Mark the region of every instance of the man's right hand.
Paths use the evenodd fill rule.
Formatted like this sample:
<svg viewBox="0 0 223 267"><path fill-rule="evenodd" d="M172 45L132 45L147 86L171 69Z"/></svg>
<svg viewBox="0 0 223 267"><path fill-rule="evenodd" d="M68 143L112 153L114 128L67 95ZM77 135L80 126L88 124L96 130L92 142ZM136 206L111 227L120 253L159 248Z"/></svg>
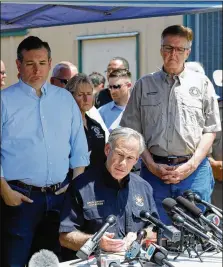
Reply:
<svg viewBox="0 0 223 267"><path fill-rule="evenodd" d="M33 200L32 200L26 196L20 193L19 192L12 189L8 189L10 190L7 190L7 192L2 193L2 197L6 205L11 206L18 206L23 202L33 203Z"/></svg>
<svg viewBox="0 0 223 267"><path fill-rule="evenodd" d="M173 166L169 166L165 164L160 164L154 163L150 165L149 170L156 176L163 180L163 177L167 175L173 175L174 177L175 173L175 171L174 173L175 167Z"/></svg>
<svg viewBox="0 0 223 267"><path fill-rule="evenodd" d="M113 239L114 235L114 233L108 233L106 232L102 237L100 241L100 248L105 251L110 252L120 252L124 250L125 246L125 241L121 239Z"/></svg>

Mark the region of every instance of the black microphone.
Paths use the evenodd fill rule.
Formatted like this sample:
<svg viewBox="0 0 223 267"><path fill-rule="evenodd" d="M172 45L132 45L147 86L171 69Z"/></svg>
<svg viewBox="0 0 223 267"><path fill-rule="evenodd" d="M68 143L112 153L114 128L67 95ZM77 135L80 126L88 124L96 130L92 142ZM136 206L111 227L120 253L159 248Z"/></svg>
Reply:
<svg viewBox="0 0 223 267"><path fill-rule="evenodd" d="M177 229L171 225L172 226L167 226L158 219L154 217L148 212L144 210L140 212L140 218L145 221L149 221L157 227L162 229L163 231L163 235L172 242L175 243L179 241L180 241L181 237L181 232Z"/></svg>
<svg viewBox="0 0 223 267"><path fill-rule="evenodd" d="M30 260L28 264L28 267L59 267L59 261L57 257L53 252L48 250L43 249L38 252L34 254L33 255Z"/></svg>
<svg viewBox="0 0 223 267"><path fill-rule="evenodd" d="M199 218L207 224L212 230L217 232L218 233L222 236L222 230L220 229L214 224L210 221L202 214L202 210L200 209L192 203L186 199L181 196L180 196L176 198L177 202L181 205L187 210L195 217Z"/></svg>
<svg viewBox="0 0 223 267"><path fill-rule="evenodd" d="M163 200L162 204L164 208L167 212L168 213L175 212L179 214L188 221L199 229L205 232L207 232L205 228L192 218L184 212L184 211L177 207L177 203L174 199L170 198L167 198Z"/></svg>
<svg viewBox="0 0 223 267"><path fill-rule="evenodd" d="M200 196L192 191L193 190L186 190L183 194L183 196L189 200L190 201L194 203L194 202L203 204L203 205L207 207L211 210L222 219L222 217L223 211L219 208L210 203L206 202L207 201L202 200Z"/></svg>
<svg viewBox="0 0 223 267"><path fill-rule="evenodd" d="M101 238L109 227L113 226L116 222L116 217L113 215L109 215L107 218L105 223L99 231L95 233L92 237L87 240L86 242L80 249L76 254L77 257L83 260L87 260L90 255L96 248Z"/></svg>
<svg viewBox="0 0 223 267"><path fill-rule="evenodd" d="M222 245L215 241L216 240L211 239L211 237L206 234L205 234L185 221L183 217L176 213L175 212L172 216L173 223L177 225L178 226L182 226L190 232L201 238L202 238L215 247L220 249L222 252Z"/></svg>
<svg viewBox="0 0 223 267"><path fill-rule="evenodd" d="M154 243L151 243L146 252L145 257L145 258L151 262L158 264L159 266L163 266L164 264L170 267L173 267L173 265L166 260L168 253L168 251L164 248Z"/></svg>
<svg viewBox="0 0 223 267"><path fill-rule="evenodd" d="M125 256L125 260L131 260L137 257L138 256L139 256L141 248L142 240L146 238L147 234L148 233L144 230L140 230L142 231L139 231L137 235L137 239L133 241L131 245L127 251L126 250Z"/></svg>

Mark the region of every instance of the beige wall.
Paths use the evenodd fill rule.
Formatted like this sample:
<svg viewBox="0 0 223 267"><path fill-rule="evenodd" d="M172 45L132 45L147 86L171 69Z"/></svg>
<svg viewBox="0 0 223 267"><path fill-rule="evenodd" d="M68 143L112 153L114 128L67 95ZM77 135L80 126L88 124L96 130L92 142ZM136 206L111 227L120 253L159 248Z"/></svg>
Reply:
<svg viewBox="0 0 223 267"><path fill-rule="evenodd" d="M140 76L150 72L156 71L158 67L162 64L161 58L159 53L160 45L160 34L164 28L170 25L183 23L183 16L172 16L168 17L164 17L118 21L94 23L46 28L32 29L29 31L29 35L35 35L48 42L52 50L53 66L62 60L67 60L73 62L76 66L78 59L77 36L85 35L104 34L116 33L133 32L138 31L140 34L140 56L139 60L140 68ZM5 63L8 77L7 78L7 85L17 82L17 73L15 64L16 52L18 45L24 37L6 37L1 39L1 58Z"/></svg>

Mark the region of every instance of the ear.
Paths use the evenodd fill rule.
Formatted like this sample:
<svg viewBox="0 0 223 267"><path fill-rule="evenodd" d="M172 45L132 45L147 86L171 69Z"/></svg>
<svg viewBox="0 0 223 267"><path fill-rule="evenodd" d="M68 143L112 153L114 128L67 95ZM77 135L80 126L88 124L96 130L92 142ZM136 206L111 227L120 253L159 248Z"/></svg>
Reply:
<svg viewBox="0 0 223 267"><path fill-rule="evenodd" d="M21 66L21 62L17 59L16 58L16 63L19 74L20 72Z"/></svg>
<svg viewBox="0 0 223 267"><path fill-rule="evenodd" d="M185 56L185 62L187 60L191 52L191 49L187 50L187 52Z"/></svg>
<svg viewBox="0 0 223 267"><path fill-rule="evenodd" d="M52 62L52 58L50 58L49 61L49 67L51 70Z"/></svg>
<svg viewBox="0 0 223 267"><path fill-rule="evenodd" d="M106 158L109 154L111 150L110 144L108 143L106 143L104 148L104 152L106 156Z"/></svg>
<svg viewBox="0 0 223 267"><path fill-rule="evenodd" d="M127 85L130 90L132 87L132 83L130 82L129 81Z"/></svg>

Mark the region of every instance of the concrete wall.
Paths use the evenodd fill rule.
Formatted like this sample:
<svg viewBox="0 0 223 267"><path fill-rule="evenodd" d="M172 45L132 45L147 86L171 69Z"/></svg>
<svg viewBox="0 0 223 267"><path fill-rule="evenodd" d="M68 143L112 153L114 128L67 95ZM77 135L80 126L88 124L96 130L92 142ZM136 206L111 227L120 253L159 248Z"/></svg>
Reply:
<svg viewBox="0 0 223 267"><path fill-rule="evenodd" d="M50 44L52 52L53 66L62 60L67 60L73 62L76 66L78 62L78 57L77 36L88 35L132 32L139 31L139 43L140 55L139 59L140 69L140 76L150 72L156 71L162 64L161 58L159 53L160 47L160 36L163 29L170 25L183 23L183 16L170 16L168 17L164 17L141 19L94 23L67 26L33 29L29 31L28 35L34 35L39 37ZM24 37L5 37L1 39L1 58L5 63L8 77L7 78L7 85L17 82L17 72L15 64L16 52L18 45Z"/></svg>

